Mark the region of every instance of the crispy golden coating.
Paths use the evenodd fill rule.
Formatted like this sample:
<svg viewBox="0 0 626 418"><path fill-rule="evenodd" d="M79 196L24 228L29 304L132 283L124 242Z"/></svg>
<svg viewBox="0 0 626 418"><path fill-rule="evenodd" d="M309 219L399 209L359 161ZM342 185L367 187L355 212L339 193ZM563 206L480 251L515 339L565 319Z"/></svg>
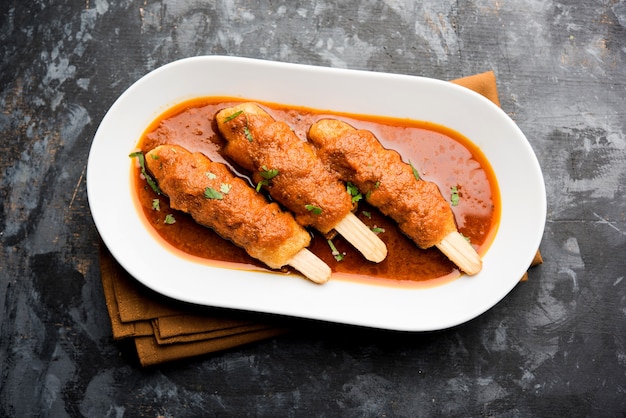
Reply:
<svg viewBox="0 0 626 418"><path fill-rule="evenodd" d="M357 130L343 121L326 119L317 122L311 126L307 136L317 150L317 155L343 179L354 183L366 197L368 202L396 221L402 231L406 234L421 248L428 248L441 242L449 233L457 230L452 210L434 183L416 179L410 165L402 161L400 155L392 150L385 149L371 132L364 130Z"/></svg>
<svg viewBox="0 0 626 418"><path fill-rule="evenodd" d="M215 230L219 235L243 248L253 257L263 262L272 268L279 268L288 264L290 260L310 243L310 234L296 222L290 213L282 211L276 203L270 203L241 179L235 177L225 165L212 161L201 153L191 153L184 148L174 145L162 145L148 152L145 159L147 168L154 177L163 193L169 197L172 208L188 213L200 224Z"/></svg>
<svg viewBox="0 0 626 418"><path fill-rule="evenodd" d="M221 110L216 116L218 128L227 141L224 153L242 167L252 173L255 182L262 182L274 200L278 201L293 213L296 219L301 225L313 227L324 233L329 232L352 211L351 197L342 183L315 154L310 144L298 138L286 123L277 121L257 105L252 102ZM267 179L267 172L276 169L274 178Z"/></svg>

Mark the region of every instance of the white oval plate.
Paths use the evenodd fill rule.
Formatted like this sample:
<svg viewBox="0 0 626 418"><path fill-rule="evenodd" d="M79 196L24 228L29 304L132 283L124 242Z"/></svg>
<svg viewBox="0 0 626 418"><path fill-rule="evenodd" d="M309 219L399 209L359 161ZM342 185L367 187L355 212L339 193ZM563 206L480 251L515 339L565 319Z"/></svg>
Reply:
<svg viewBox="0 0 626 418"><path fill-rule="evenodd" d="M204 56L180 60L156 69L139 80L120 96L101 122L90 151L87 173L88 198L95 224L104 242L118 262L137 280L156 291L173 298L197 304L277 314L394 330L421 331L444 329L473 319L498 303L516 284L530 264L542 238L546 214L545 188L539 164L525 136L503 111L487 99L465 88L447 82L419 77L309 66L231 57ZM324 285L316 285L299 276L236 270L209 266L177 256L159 243L149 231L134 203L129 171L132 164L128 156L149 124L164 111L182 101L203 96L226 96L351 113L397 117L434 122L460 132L480 147L492 165L499 184L502 204L499 230L484 258L484 269L474 277L463 276L446 284L429 288L404 288L379 286L332 279Z"/></svg>

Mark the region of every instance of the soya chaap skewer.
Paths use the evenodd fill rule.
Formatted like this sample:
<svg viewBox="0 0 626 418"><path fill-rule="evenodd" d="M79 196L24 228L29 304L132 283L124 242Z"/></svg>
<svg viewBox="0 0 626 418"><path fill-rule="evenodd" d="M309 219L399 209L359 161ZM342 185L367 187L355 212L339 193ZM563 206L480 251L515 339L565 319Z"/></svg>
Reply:
<svg viewBox="0 0 626 418"><path fill-rule="evenodd" d="M351 194L347 191L346 186L316 155L310 144L300 139L286 123L274 120L269 114L254 103L243 103L236 106L224 109L217 113L216 118L218 129L227 141L223 149L224 153L242 167L252 173L253 179L260 187L265 187L273 199L279 202L294 214L296 220L303 226L310 226L325 234L334 229L363 254L366 259L379 263L386 257L387 249L383 241L352 213L353 203Z"/></svg>
<svg viewBox="0 0 626 418"><path fill-rule="evenodd" d="M369 131L356 129L345 122L333 119L323 119L313 124L309 129L308 138L317 150L318 156L330 166L343 180L353 182L365 196L368 202L396 221L400 229L420 247L424 249L436 246L463 271L469 275L477 274L482 269L482 260L468 241L458 232L453 213L448 202L443 198L436 184L420 179L412 165L405 163L396 151L385 149L375 136Z"/></svg>
<svg viewBox="0 0 626 418"><path fill-rule="evenodd" d="M266 198L257 192L244 180L234 176L224 164L212 161L202 153L192 153L182 147L175 145L161 145L148 152L145 156L145 164L148 171L154 178L162 192L170 198L170 207L190 214L197 223L212 229L224 238L243 248L251 256L261 261L271 268L278 269L288 264L316 283L324 283L330 278L331 270L325 263L306 248L310 242L310 234L302 226L298 224L290 213L282 211L278 204L267 202Z"/></svg>

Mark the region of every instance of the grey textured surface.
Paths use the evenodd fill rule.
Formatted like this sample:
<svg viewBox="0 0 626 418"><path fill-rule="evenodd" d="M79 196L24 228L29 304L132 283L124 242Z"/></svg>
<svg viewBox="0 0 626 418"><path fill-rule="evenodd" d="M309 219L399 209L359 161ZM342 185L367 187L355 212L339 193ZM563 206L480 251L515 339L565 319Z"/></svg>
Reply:
<svg viewBox="0 0 626 418"><path fill-rule="evenodd" d="M623 0L505 1L398 0L345 2L315 0L285 1L9 0L2 5L0 28L0 416L341 416L624 416L626 409L626 48L626 4ZM214 355L148 369L139 368L129 347L112 340L99 277L97 234L87 205L85 181L86 159L95 130L110 105L129 85L154 68L179 58L209 54L232 55L298 63L452 79L493 69L497 75L502 105L527 136L543 168L548 196L548 217L542 248L545 264L531 271L530 280L517 286L501 303L474 321L450 330L424 334L401 334L303 322L301 332Z"/></svg>

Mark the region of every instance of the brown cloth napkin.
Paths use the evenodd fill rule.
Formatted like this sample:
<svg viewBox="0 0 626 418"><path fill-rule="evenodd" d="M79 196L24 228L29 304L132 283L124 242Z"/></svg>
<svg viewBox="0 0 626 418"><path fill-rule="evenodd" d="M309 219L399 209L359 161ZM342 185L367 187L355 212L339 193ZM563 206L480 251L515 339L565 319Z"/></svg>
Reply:
<svg viewBox="0 0 626 418"><path fill-rule="evenodd" d="M102 242L100 248L101 276L106 303L111 322L114 339L133 338L139 361L143 367L165 362L223 350L283 334L289 330L279 320L269 321L256 315L193 306L167 298L143 286L128 274L116 261Z"/></svg>
<svg viewBox="0 0 626 418"><path fill-rule="evenodd" d="M106 247L101 242L100 251L101 277L108 311L111 321L113 336L116 340L132 337L141 366L148 366L219 351L284 334L290 330L279 319L255 314L208 308L202 308L175 301L158 294L140 284L125 271L114 259ZM478 92L500 106L495 76L492 71L451 81ZM538 251L532 265L540 264L542 260ZM520 280L527 280L527 274Z"/></svg>

